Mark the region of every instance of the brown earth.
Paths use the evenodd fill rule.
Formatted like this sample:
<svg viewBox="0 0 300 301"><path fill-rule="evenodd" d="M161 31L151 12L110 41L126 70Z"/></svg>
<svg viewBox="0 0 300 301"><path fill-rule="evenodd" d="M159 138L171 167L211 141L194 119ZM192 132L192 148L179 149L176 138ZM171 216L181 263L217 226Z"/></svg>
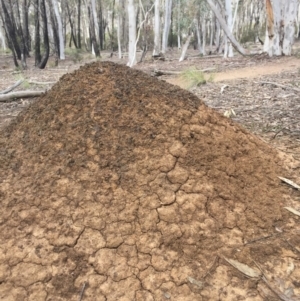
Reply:
<svg viewBox="0 0 300 301"><path fill-rule="evenodd" d="M139 300L277 300L281 293L295 301L300 296L299 245L299 229L298 216L288 213L283 207L292 205L291 193L276 176L289 176L282 155L229 119L210 109L194 95L136 70L107 62L87 65L71 74L65 75L50 91L17 117L1 134L0 179L1 220L0 225L0 300L79 300ZM247 277L224 260L225 256L250 266L257 271L262 270L265 276Z"/></svg>

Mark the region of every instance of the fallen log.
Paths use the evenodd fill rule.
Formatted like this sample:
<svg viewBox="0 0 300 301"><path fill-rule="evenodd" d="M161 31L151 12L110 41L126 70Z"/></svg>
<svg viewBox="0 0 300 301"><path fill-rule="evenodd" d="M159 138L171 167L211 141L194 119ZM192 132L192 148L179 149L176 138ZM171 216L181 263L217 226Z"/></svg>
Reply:
<svg viewBox="0 0 300 301"><path fill-rule="evenodd" d="M14 92L2 95L0 95L0 102L4 102L10 100L12 100L20 98L24 98L35 97L40 96L46 92L44 91L17 91L19 92Z"/></svg>
<svg viewBox="0 0 300 301"><path fill-rule="evenodd" d="M2 94L6 94L14 89L20 85L24 80L18 80L16 83L6 89L2 91L0 91L0 95Z"/></svg>
<svg viewBox="0 0 300 301"><path fill-rule="evenodd" d="M177 71L161 70L155 69L153 72L155 76L170 75L180 75L185 71ZM198 70L196 70L194 71L205 72L216 70L216 68L212 67L213 68L209 68Z"/></svg>

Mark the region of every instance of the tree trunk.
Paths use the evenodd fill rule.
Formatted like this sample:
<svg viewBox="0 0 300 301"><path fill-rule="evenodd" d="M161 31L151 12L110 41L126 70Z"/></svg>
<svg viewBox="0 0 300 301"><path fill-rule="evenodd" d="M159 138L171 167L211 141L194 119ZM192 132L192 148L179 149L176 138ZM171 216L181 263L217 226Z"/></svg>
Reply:
<svg viewBox="0 0 300 301"><path fill-rule="evenodd" d="M165 11L164 22L164 26L162 40L162 53L166 53L166 52L168 45L168 37L170 29L171 20L171 16L172 0L165 0Z"/></svg>
<svg viewBox="0 0 300 301"><path fill-rule="evenodd" d="M96 26L95 23L95 17L93 11L93 9L96 10L95 4L95 0L91 0L91 7L89 7L89 12L90 26L90 36L92 47L92 52L94 51L96 57L100 57L100 52L99 45L97 39L97 35L99 28L99 26ZM96 19L97 24L98 24L97 17ZM97 34L96 32L97 29Z"/></svg>
<svg viewBox="0 0 300 301"><path fill-rule="evenodd" d="M206 55L206 24L205 15L203 15L202 20L201 26L202 28L202 54L205 55Z"/></svg>
<svg viewBox="0 0 300 301"><path fill-rule="evenodd" d="M57 0L52 0L52 4L54 11L58 27L59 46L59 58L62 60L66 59L65 58L64 50L64 46L63 29L62 22L58 7Z"/></svg>
<svg viewBox="0 0 300 301"><path fill-rule="evenodd" d="M155 0L155 8L154 25L154 45L153 56L158 56L160 52L160 0Z"/></svg>
<svg viewBox="0 0 300 301"><path fill-rule="evenodd" d="M71 45L72 39L75 47L76 48L78 48L77 43L75 36L75 32L73 24L73 22L69 7L68 2L66 2L66 7L68 15L70 27L71 33L70 42L69 47L71 47Z"/></svg>
<svg viewBox="0 0 300 301"><path fill-rule="evenodd" d="M37 66L40 64L41 60L40 41L40 21L39 19L40 15L39 4L39 0L35 0L34 5L34 9L35 27L35 66Z"/></svg>
<svg viewBox="0 0 300 301"><path fill-rule="evenodd" d="M127 4L128 13L128 17L129 37L128 56L128 61L127 65L130 67L131 67L137 63L136 58L135 52L136 50L135 44L136 42L136 13L133 0L128 0L128 6Z"/></svg>
<svg viewBox="0 0 300 301"><path fill-rule="evenodd" d="M44 47L45 51L40 63L38 66L40 69L44 69L46 66L49 56L50 49L49 48L48 28L47 25L48 25L47 20L47 16L46 9L45 0L41 0L41 14L43 22L43 33Z"/></svg>
<svg viewBox="0 0 300 301"><path fill-rule="evenodd" d="M231 0L225 0L225 4L227 19L227 25L232 35L233 22L232 21L232 13ZM224 57L232 57L233 57L233 54L232 45L230 41L227 41L227 48L228 52L227 54L225 51L224 53ZM226 53L226 56L225 55L225 53Z"/></svg>
<svg viewBox="0 0 300 301"><path fill-rule="evenodd" d="M294 43L295 31L295 27L298 11L298 1L296 0L286 0L285 9L284 31L284 36L282 49L282 53L285 55L291 55L292 53L292 47Z"/></svg>
<svg viewBox="0 0 300 301"><path fill-rule="evenodd" d="M235 48L240 54L245 55L246 55L246 51L237 41L231 32L221 14L218 10L214 4L212 0L206 0L209 5L216 16L222 28Z"/></svg>
<svg viewBox="0 0 300 301"><path fill-rule="evenodd" d="M193 32L191 31L188 36L185 43L182 48L182 52L180 58L179 57L179 62L183 61L183 59L184 61L186 57L186 53L190 43L190 41L193 35Z"/></svg>
<svg viewBox="0 0 300 301"><path fill-rule="evenodd" d="M77 14L78 12L77 19L77 36L78 48L81 49L81 0L78 0L77 9Z"/></svg>
<svg viewBox="0 0 300 301"><path fill-rule="evenodd" d="M122 57L122 50L121 37L121 33L122 23L121 25L122 20L120 10L121 12L121 5L120 5L122 0L118 0L118 13L117 22L118 20L117 29L117 33L118 49L118 58L121 59Z"/></svg>
<svg viewBox="0 0 300 301"><path fill-rule="evenodd" d="M180 21L181 21L180 16L181 3L180 1L182 0L178 0L178 7L177 12L178 10L177 19L177 43L178 49L181 49L181 36Z"/></svg>
<svg viewBox="0 0 300 301"><path fill-rule="evenodd" d="M100 56L100 52L99 45L100 45L99 40L100 42L99 35L99 26L97 17L97 13L95 0L91 0L91 13L93 21L94 30L95 36L95 40L94 45L96 56ZM96 49L97 47L97 51Z"/></svg>

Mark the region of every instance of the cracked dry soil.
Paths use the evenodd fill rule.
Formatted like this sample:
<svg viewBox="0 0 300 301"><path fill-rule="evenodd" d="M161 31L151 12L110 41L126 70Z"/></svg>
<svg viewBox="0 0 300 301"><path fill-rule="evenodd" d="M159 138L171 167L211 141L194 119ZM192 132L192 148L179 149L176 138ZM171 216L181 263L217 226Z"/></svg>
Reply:
<svg viewBox="0 0 300 301"><path fill-rule="evenodd" d="M294 234L295 218L283 208L289 198L287 190L277 177L284 174L282 162L276 151L238 125L209 108L193 94L129 68L109 62L97 62L83 67L71 74L64 75L53 88L18 116L1 134L0 149L0 197L1 205L0 228L0 300L77 300L84 285L82 300L141 300L260 300L276 298L258 279L249 279L223 261L223 255L253 267L254 260L268 273L274 275L280 266L279 278L285 278L284 272L292 260L299 259L299 254L291 247L300 243L299 235ZM288 283L295 295L299 295L299 272L296 260L289 276ZM286 229L280 234L274 229ZM284 245L284 236L290 243Z"/></svg>

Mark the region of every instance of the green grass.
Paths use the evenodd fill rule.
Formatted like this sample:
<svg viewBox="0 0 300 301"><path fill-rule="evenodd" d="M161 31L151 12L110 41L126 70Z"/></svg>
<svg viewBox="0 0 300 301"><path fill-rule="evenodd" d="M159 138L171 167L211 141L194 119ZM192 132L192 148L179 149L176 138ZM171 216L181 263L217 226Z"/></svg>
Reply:
<svg viewBox="0 0 300 301"><path fill-rule="evenodd" d="M198 70L194 67L192 67L182 72L181 77L188 85L188 89L199 86L205 84L210 81L213 81L213 74L210 75L209 78L206 77L202 71Z"/></svg>

